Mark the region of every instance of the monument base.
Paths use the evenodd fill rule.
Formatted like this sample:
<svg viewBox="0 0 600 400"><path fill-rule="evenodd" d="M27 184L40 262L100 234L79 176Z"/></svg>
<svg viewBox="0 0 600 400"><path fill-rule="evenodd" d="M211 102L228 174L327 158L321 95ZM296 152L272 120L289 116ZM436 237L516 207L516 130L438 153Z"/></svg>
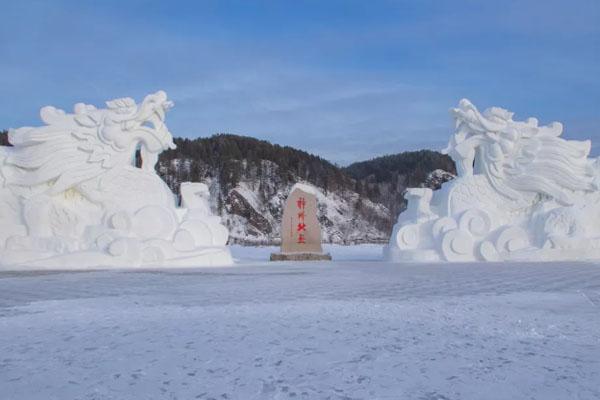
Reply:
<svg viewBox="0 0 600 400"><path fill-rule="evenodd" d="M303 253L299 252L297 253L271 253L270 257L270 261L331 261L332 259L331 255L327 253L313 253L305 252Z"/></svg>

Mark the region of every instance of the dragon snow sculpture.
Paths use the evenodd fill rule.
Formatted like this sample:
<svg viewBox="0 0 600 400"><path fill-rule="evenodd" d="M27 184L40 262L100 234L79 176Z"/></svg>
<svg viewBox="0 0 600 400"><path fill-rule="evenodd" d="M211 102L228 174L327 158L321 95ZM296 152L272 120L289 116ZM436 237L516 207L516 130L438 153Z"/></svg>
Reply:
<svg viewBox="0 0 600 400"><path fill-rule="evenodd" d="M407 189L408 208L399 217L389 244L384 251L388 259L400 261L471 261L600 259L600 159L589 159L591 142L561 139L563 127L558 121L542 127L534 117L521 122L513 120L513 113L501 108L493 107L480 113L472 103L464 99L451 111L456 123L456 131L452 136L445 151L456 164L458 177L444 184L439 191L434 192L426 188Z"/></svg>
<svg viewBox="0 0 600 400"><path fill-rule="evenodd" d="M154 171L160 152L175 147L172 136L165 124L165 112L174 105L163 90L147 96L139 106L131 97L108 101L106 110L80 103L75 105L73 115L48 105L39 112L46 126L21 128L9 131L9 141L13 146L0 148L0 265L46 267L71 267L188 266L230 264L231 258L225 246L228 236L227 231L209 211L206 185L198 183L186 183L182 202L190 208L177 208L173 194ZM136 167L136 154L139 150L142 168Z"/></svg>

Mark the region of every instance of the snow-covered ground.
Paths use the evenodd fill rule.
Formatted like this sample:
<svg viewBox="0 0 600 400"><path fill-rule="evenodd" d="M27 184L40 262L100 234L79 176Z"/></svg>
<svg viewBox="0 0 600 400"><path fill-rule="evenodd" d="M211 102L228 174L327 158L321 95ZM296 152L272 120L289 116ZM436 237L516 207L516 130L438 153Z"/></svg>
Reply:
<svg viewBox="0 0 600 400"><path fill-rule="evenodd" d="M0 399L7 399L367 399L600 399L600 264L522 264L395 265L377 261L380 249L377 245L354 248L328 248L338 261L327 263L264 263L272 248L234 248L234 254L243 264L232 268L156 271L0 272Z"/></svg>

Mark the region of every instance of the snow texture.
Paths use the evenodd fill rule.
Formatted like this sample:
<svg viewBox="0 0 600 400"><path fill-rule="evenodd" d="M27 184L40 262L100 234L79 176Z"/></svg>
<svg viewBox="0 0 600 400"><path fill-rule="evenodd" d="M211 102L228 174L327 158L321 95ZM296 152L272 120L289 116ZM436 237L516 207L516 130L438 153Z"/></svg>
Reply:
<svg viewBox="0 0 600 400"><path fill-rule="evenodd" d="M323 263L267 263L265 258L275 248L246 248L235 246L231 252L242 264L231 268L65 272L0 272L0 397L7 400L94 399L498 399L600 399L600 265L591 263L493 263L396 265L375 260L382 254L380 246L325 247L338 261Z"/></svg>

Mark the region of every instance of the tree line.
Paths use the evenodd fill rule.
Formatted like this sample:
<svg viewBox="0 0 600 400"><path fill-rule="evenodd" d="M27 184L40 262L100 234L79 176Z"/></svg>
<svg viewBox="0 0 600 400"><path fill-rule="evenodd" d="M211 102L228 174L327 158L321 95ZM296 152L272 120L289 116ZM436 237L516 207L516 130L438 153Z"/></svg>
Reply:
<svg viewBox="0 0 600 400"><path fill-rule="evenodd" d="M160 165L164 168L178 169L182 179L199 180L206 178L213 178L217 175L223 188L227 190L236 186L242 178L260 177L267 172L275 175L284 183L288 183L303 180L321 188L326 192L330 190L334 191L353 187L353 180L338 167L322 158L288 146L282 146L250 137L228 134L218 134L208 138L189 139L185 138L175 138L177 149L164 151L159 157ZM181 165L174 167L171 160L186 160L187 164L182 170ZM265 164L264 160L277 166L269 171L263 171ZM159 173L165 172L159 169Z"/></svg>

